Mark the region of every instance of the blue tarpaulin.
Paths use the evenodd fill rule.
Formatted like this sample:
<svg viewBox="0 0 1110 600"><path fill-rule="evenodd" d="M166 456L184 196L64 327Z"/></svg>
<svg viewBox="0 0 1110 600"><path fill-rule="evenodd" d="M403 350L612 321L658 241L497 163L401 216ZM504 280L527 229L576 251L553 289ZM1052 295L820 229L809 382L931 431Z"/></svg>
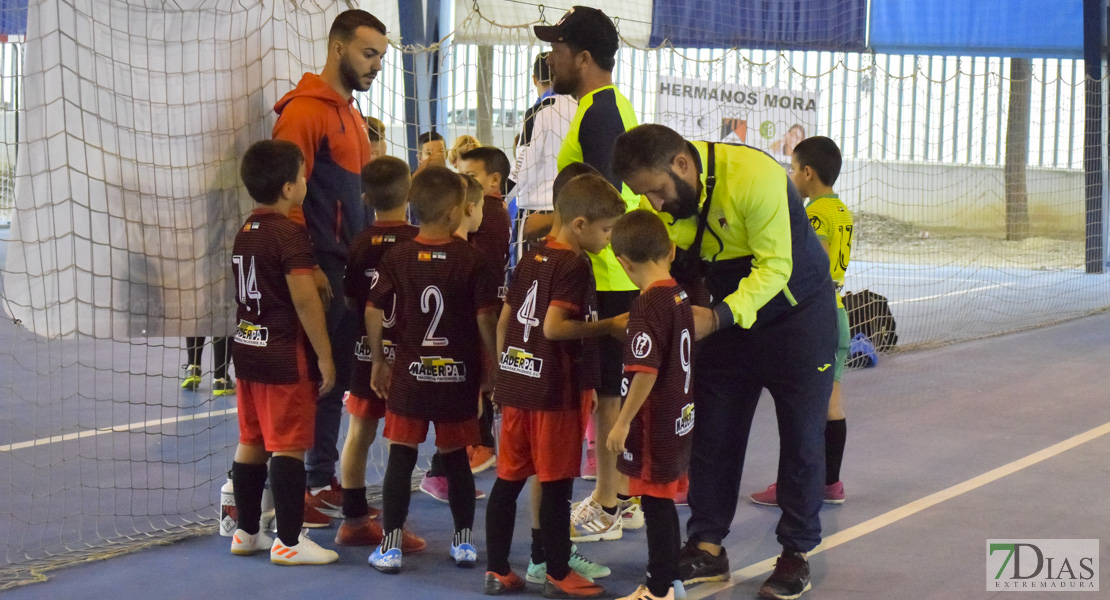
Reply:
<svg viewBox="0 0 1110 600"><path fill-rule="evenodd" d="M663 0L654 0L650 43L654 46L667 40L676 47L728 48L733 47L783 49L838 50L847 51L864 49L866 26L866 0Z"/></svg>
<svg viewBox="0 0 1110 600"><path fill-rule="evenodd" d="M9 36L22 36L26 34L28 5L28 0L0 0L0 35Z"/></svg>
<svg viewBox="0 0 1110 600"><path fill-rule="evenodd" d="M872 0L870 46L878 53L1061 58L1083 58L1083 17L1081 0Z"/></svg>

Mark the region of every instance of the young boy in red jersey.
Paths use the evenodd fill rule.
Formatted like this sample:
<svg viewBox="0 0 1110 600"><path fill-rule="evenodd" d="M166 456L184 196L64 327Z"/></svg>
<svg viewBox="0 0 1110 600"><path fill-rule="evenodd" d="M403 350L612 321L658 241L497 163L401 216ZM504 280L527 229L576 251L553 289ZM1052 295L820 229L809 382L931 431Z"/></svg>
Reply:
<svg viewBox="0 0 1110 600"><path fill-rule="evenodd" d="M366 333L366 320L359 319L359 336L352 359L350 391L345 405L350 416L348 431L342 454L343 521L334 540L338 545L375 545L381 542L383 535L380 523L373 520L381 512L369 507L366 498L366 462L369 449L375 439L379 420L385 416L385 402L371 389L372 353ZM383 156L365 165L361 172L364 201L375 210L375 223L352 240L344 281L345 297L349 308L356 313L364 313L369 289L378 275L377 268L384 254L399 243L415 239L419 230L406 221L407 201L411 180L408 164L395 157ZM392 360L393 329L392 310L390 305L390 314L383 323L383 343L388 349L386 353L387 360ZM425 541L406 531L402 545L405 552L418 552L426 546Z"/></svg>
<svg viewBox="0 0 1110 600"><path fill-rule="evenodd" d="M335 373L321 299L312 276L317 265L307 231L288 218L290 210L301 205L306 193L305 162L299 146L287 141L260 141L249 148L242 159L240 177L257 206L234 239L232 269L236 288L238 325L232 351L238 377L237 394L240 435L232 469L238 524L231 545L232 554L247 555L269 548L272 563L287 565L326 564L338 559L336 552L321 548L301 532L304 507L304 454L313 444L317 395L333 388ZM272 483L279 536L272 540L259 529L262 496L267 475Z"/></svg>
<svg viewBox="0 0 1110 600"><path fill-rule="evenodd" d="M483 216L481 226L467 238L485 255L500 277L499 281L507 281L512 223L502 195L506 193L511 165L505 153L496 147L482 146L460 154L458 165L459 173L473 177L482 187L485 196L482 211ZM480 424L482 437L481 443L468 449L472 473L478 473L496 465L496 455L493 431L494 413L492 403L486 400L483 405L483 411ZM504 298L505 287L501 288L500 296Z"/></svg>
<svg viewBox="0 0 1110 600"><path fill-rule="evenodd" d="M486 521L489 558L484 590L489 595L522 588L525 583L510 569L509 554L515 520L516 500L528 477L535 474L541 485L540 528L546 562L545 597L597 597L605 590L569 567L571 553L569 501L574 479L579 473L584 424L579 359L583 353L581 339L622 333L626 321L620 317L602 321L590 320L587 313L592 282L590 266L582 251L598 252L608 245L610 229L626 208L618 192L601 176L584 175L571 180L561 191L556 210L564 224L556 238L527 252L519 263L498 323L500 367L496 400L502 407L502 434L497 478L490 498Z"/></svg>
<svg viewBox="0 0 1110 600"><path fill-rule="evenodd" d="M466 187L462 219L455 233L459 238L468 240L480 227L484 220L483 210L484 202L483 188L473 177L466 175L460 175ZM442 502L449 502L449 484L443 468L441 455L437 453L432 456L429 470L424 475L419 485L421 491ZM483 412L479 421L480 428L485 421L487 414L492 414L492 409L486 409L483 403ZM479 490L475 490L476 499L485 498L485 494ZM488 264L493 272L497 271L492 264ZM484 365L483 369L489 369L492 365ZM468 447L468 456L473 453Z"/></svg>
<svg viewBox="0 0 1110 600"><path fill-rule="evenodd" d="M614 228L612 239L614 253L631 280L642 291L630 307L624 354L623 404L617 420L606 441L608 449L618 455L618 470L629 477L629 493L640 497L647 527L649 563L646 584L621 600L674 600L681 536L674 500L688 466L694 417L694 404L692 392L692 363L693 343L697 337L694 309L686 293L669 274L674 255L674 247L659 216L649 211L635 210L623 216ZM710 329L703 320L700 332L707 333Z"/></svg>
<svg viewBox="0 0 1110 600"><path fill-rule="evenodd" d="M462 178L444 167L427 167L413 179L409 197L415 217L420 221L420 233L414 240L400 244L386 253L378 269L378 278L370 290L367 303L368 336L373 352L373 390L386 399L387 411L384 435L391 443L383 487L383 540L368 560L379 572L398 573L402 565L401 531L408 511L412 473L416 463L418 445L425 440L430 423L436 427L436 443L449 484L449 501L455 525L451 554L459 567L473 567L478 557L470 537L474 514L474 482L465 448L478 443L479 393L492 390L493 371L483 378L482 353L493 363L496 349L497 283L477 249L455 235L463 216L466 195ZM395 293L395 361L389 367L381 343L385 308L391 304Z"/></svg>

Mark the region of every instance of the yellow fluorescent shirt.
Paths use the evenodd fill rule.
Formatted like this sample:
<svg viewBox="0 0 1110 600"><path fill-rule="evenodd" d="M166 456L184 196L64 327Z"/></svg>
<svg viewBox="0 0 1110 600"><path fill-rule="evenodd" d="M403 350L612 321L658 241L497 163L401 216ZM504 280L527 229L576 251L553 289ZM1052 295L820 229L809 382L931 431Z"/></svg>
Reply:
<svg viewBox="0 0 1110 600"><path fill-rule="evenodd" d="M755 321L757 311L786 287L793 269L792 242L787 191L787 176L783 168L773 159L755 148L717 144L715 148L717 182L700 253L707 262L754 256L751 274L741 279L737 290L724 298L739 326L749 329ZM692 217L675 222L668 214L660 214L673 240L680 248L689 248L696 234L696 218ZM707 143L692 141L703 165L707 164ZM703 186L701 202L705 202L706 167L700 175ZM651 207L645 200L640 207Z"/></svg>
<svg viewBox="0 0 1110 600"><path fill-rule="evenodd" d="M845 280L845 273L850 260L851 246L854 225L851 213L835 193L813 199L806 205L806 212L817 236L829 245L830 274L837 287L837 302L839 307L845 307L840 292Z"/></svg>
<svg viewBox="0 0 1110 600"><path fill-rule="evenodd" d="M614 143L617 137L638 124L632 105L613 85L601 87L579 98L577 111L558 154L557 163L559 170L574 162L583 162L594 167L620 190L628 211L637 208L642 200L623 183L611 175L610 165ZM589 254L593 266L597 291L629 291L637 289L618 262L610 247L606 247L600 254Z"/></svg>

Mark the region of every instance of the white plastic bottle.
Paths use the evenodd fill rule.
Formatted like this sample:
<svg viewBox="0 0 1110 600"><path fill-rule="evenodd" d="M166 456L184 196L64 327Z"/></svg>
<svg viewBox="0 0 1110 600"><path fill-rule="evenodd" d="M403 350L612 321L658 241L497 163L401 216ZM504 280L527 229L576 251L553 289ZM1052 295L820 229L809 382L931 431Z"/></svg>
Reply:
<svg viewBox="0 0 1110 600"><path fill-rule="evenodd" d="M237 528L237 516L235 504L233 484L231 477L231 473L229 470L227 479L220 490L220 513L219 532L221 536L231 537Z"/></svg>

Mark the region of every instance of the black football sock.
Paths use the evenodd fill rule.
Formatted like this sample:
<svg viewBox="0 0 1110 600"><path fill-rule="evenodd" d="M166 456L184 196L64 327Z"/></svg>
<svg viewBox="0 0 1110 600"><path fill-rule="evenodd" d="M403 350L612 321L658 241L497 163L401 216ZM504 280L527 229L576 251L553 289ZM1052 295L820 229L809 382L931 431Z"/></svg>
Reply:
<svg viewBox="0 0 1110 600"><path fill-rule="evenodd" d="M400 532L406 520L411 496L411 479L418 455L418 449L399 444L391 444L383 482L382 519L383 529L388 538L395 538L396 545L388 545L383 540L382 549L387 550L395 547L400 549Z"/></svg>
<svg viewBox="0 0 1110 600"><path fill-rule="evenodd" d="M465 448L442 455L442 462L448 482L448 498L454 522L455 532L472 529L475 510L475 489L474 478L469 465L469 459Z"/></svg>
<svg viewBox="0 0 1110 600"><path fill-rule="evenodd" d="M287 546L294 546L298 544L303 522L306 477L303 460L288 456L274 456L270 462L270 474L279 538Z"/></svg>
<svg viewBox="0 0 1110 600"><path fill-rule="evenodd" d="M495 482L488 499L486 521L487 570L502 575L508 575L510 571L509 558L515 523L517 500L527 480L509 481L499 478Z"/></svg>
<svg viewBox="0 0 1110 600"><path fill-rule="evenodd" d="M645 516L649 556L646 585L653 596L665 596L668 592L677 576L676 566L679 560L681 538L677 511L673 500L644 495L640 499Z"/></svg>
<svg viewBox="0 0 1110 600"><path fill-rule="evenodd" d="M233 492L238 520L238 528L252 535L259 533L259 524L261 516L261 504L268 470L266 464L249 464L233 462L232 469Z"/></svg>
<svg viewBox="0 0 1110 600"><path fill-rule="evenodd" d="M840 480L840 473L846 440L846 419L827 421L825 432L826 456L826 485L831 485Z"/></svg>
<svg viewBox="0 0 1110 600"><path fill-rule="evenodd" d="M568 563L571 555L570 525L570 507L568 498L573 487L573 479L569 478L550 482L541 482L541 493L540 520L547 565L547 572L553 579L560 580L564 579L570 571Z"/></svg>
<svg viewBox="0 0 1110 600"><path fill-rule="evenodd" d="M531 529L532 535L532 541L530 554L531 562L534 564L538 565L546 562L546 556L543 543L542 529L538 528Z"/></svg>
<svg viewBox="0 0 1110 600"><path fill-rule="evenodd" d="M368 504L366 498L366 487L352 489L344 487L343 492L342 507L344 518L351 519L356 519L367 515L369 512Z"/></svg>

